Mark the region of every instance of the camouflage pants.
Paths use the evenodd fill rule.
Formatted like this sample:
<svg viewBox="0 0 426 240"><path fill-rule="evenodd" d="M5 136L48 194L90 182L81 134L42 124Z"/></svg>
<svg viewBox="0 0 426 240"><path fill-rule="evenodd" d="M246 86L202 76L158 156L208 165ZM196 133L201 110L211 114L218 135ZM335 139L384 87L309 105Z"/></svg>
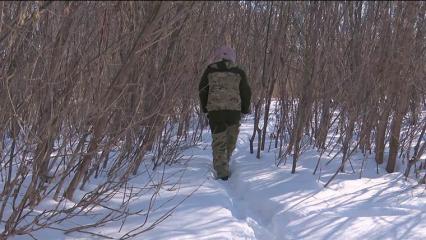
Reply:
<svg viewBox="0 0 426 240"><path fill-rule="evenodd" d="M226 127L225 131L218 132L212 134L213 142L212 140L213 160L213 165L216 172L218 178L226 177L229 176L229 163L231 155L235 148L239 132L239 124L234 124Z"/></svg>

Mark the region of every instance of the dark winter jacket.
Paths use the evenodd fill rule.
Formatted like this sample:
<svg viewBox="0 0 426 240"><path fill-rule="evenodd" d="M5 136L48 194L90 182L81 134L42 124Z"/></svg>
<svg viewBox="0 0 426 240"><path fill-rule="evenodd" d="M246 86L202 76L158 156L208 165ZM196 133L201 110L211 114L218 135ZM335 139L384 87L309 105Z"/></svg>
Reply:
<svg viewBox="0 0 426 240"><path fill-rule="evenodd" d="M245 72L236 65L226 60L222 60L222 61L214 63L208 66L201 79L199 86L199 95L202 112L207 113L208 111L208 116L211 128L221 132L224 125L229 125L238 124L241 117L241 113L246 114L250 113L250 107L251 91ZM214 84L218 77L227 78L222 80L226 83L218 86ZM228 84L227 81L238 81L236 86L234 84ZM219 105L214 106L215 104L211 101L222 101ZM213 95L212 92L212 87L218 89ZM236 98L232 95L236 92L238 99L234 99ZM235 91L231 88L235 88L238 90ZM229 104L226 104L228 100Z"/></svg>

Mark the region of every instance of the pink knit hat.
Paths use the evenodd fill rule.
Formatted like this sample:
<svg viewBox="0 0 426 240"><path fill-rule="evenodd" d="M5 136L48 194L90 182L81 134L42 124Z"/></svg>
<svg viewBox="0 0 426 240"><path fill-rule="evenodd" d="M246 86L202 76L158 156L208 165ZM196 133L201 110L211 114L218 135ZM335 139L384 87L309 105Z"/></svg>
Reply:
<svg viewBox="0 0 426 240"><path fill-rule="evenodd" d="M225 59L234 62L236 61L236 53L234 49L230 47L224 46L216 49L214 54L215 58L215 60L219 61L223 59Z"/></svg>

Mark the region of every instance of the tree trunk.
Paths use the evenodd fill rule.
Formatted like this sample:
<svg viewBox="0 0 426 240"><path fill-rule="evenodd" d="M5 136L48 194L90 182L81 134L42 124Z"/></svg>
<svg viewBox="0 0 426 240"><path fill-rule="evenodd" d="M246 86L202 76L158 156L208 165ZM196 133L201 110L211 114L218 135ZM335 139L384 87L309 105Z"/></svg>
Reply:
<svg viewBox="0 0 426 240"><path fill-rule="evenodd" d="M73 178L68 186L67 190L63 193L65 198L72 201L74 193L80 183L83 176L88 169L91 163L94 154L99 144L102 139L101 135L103 131L106 124L106 120L103 116L102 118L98 120L95 124L93 133L93 137L90 141L87 152L82 159L79 165Z"/></svg>
<svg viewBox="0 0 426 240"><path fill-rule="evenodd" d="M400 113L395 113L394 117L393 118L391 126L390 139L390 143L389 156L386 168L387 173L391 173L395 171L396 161L399 145L399 140L402 123L403 117L404 116Z"/></svg>
<svg viewBox="0 0 426 240"><path fill-rule="evenodd" d="M385 142L385 138L388 121L389 113L388 109L384 109L384 111L381 115L376 128L375 149L375 159L377 164L382 164L383 162L384 156Z"/></svg>

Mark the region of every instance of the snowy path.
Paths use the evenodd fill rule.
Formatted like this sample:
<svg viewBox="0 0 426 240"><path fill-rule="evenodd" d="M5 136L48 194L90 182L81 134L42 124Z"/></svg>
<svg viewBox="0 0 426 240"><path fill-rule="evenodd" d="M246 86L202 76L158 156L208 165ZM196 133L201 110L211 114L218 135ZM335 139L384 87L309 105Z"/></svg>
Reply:
<svg viewBox="0 0 426 240"><path fill-rule="evenodd" d="M310 150L303 154L299 162L296 174L291 174L290 163L276 168L274 152L263 152L260 160L249 154L248 139L252 130L252 124L247 121L242 124L237 148L231 163L232 175L228 181L215 180L211 171L212 161L210 142L210 134L206 131L203 142L185 151L185 159L166 169L164 174L168 177L159 194L155 203L156 210L151 213L151 218L146 226L191 194L168 218L153 229L133 239L166 240L173 239L186 240L216 239L220 240L231 239L283 240L290 239L363 239L414 239L426 239L426 198L424 186L413 189L414 183L404 181L401 173L385 174L383 169L378 176L375 172L375 164L371 158L367 163L367 167L361 180L358 174L361 164L355 155L353 162L357 174L339 174L327 190L322 187L338 167L339 161L335 160L328 165L326 159L321 162L321 178L312 175L318 156L317 151ZM121 222L111 223L95 229L98 233L119 239L124 233L138 226L145 220L141 217L133 216L127 219L120 233ZM42 230L33 235L41 239L95 239L76 233L67 235L51 230ZM130 210L146 209L150 198L150 194L133 202ZM146 173L128 183L142 188L146 182ZM94 222L90 217L83 217L73 222L81 224ZM15 239L32 239L28 237L16 237ZM122 199L118 196L114 201L120 202ZM180 180L179 186L174 184Z"/></svg>
<svg viewBox="0 0 426 240"><path fill-rule="evenodd" d="M247 192L250 191L245 183L238 180L239 171L237 165L241 164L239 161L238 164L233 164L231 169L234 169L233 177L227 182L217 181L221 185L218 187L223 187L226 191L232 206L231 210L233 217L241 221L245 221L250 228L252 229L256 239L272 239L270 240L276 239L267 226L271 222L277 203L270 201L257 202L258 198L247 198Z"/></svg>
<svg viewBox="0 0 426 240"><path fill-rule="evenodd" d="M231 164L232 175L227 182L213 179L211 171L211 150L208 138L198 149L193 149L187 153L195 156L188 164L193 171L187 174L190 183L198 182L203 178L202 169L207 175L207 179L197 193L181 205L172 217L145 236L151 239L304 239L426 239L426 201L424 188L411 188L415 183L404 181L400 173L376 175L374 161L369 161L363 178L359 180L359 174L340 174L328 189L322 187L338 166L336 161L327 166L322 162L322 175L320 180L312 174L318 156L316 151L309 151L303 155L296 174L291 174L290 164L277 168L274 163L274 152L265 152L260 160L248 153L248 141L252 128L251 123L244 123L241 128L238 145ZM188 224L188 219L195 219L198 224L194 225ZM186 234L174 234L177 230L186 229ZM354 166L357 172L361 164L354 160ZM172 219L179 221L178 227ZM206 208L211 210L206 214Z"/></svg>

